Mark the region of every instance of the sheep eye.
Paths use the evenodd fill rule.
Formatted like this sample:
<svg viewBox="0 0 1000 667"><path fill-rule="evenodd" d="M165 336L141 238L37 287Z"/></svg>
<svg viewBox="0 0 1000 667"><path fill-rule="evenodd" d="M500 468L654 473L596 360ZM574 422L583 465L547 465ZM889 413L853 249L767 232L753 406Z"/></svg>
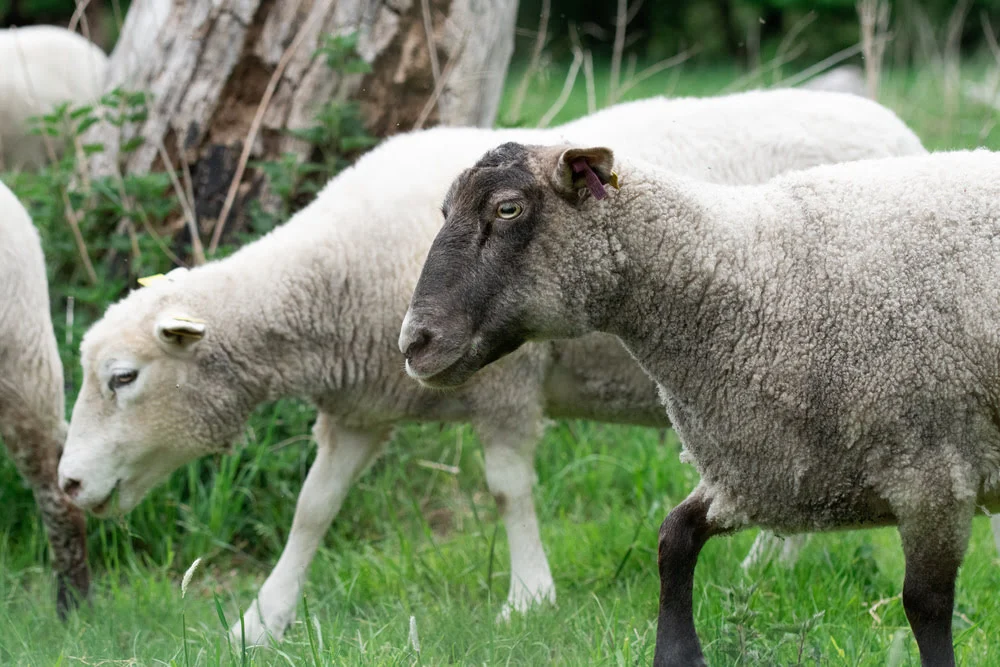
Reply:
<svg viewBox="0 0 1000 667"><path fill-rule="evenodd" d="M498 218L505 220L510 220L519 216L522 211L522 206L513 202L502 202L497 208L496 214Z"/></svg>
<svg viewBox="0 0 1000 667"><path fill-rule="evenodd" d="M123 371L114 373L109 381L109 389L113 391L134 382L137 377L138 372L134 369L129 371Z"/></svg>

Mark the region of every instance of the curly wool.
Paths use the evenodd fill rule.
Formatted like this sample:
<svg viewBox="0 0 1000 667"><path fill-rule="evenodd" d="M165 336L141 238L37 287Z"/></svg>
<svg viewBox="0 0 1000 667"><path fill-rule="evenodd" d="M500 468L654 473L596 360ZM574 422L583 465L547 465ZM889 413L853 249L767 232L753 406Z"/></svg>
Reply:
<svg viewBox="0 0 1000 667"><path fill-rule="evenodd" d="M623 191L607 205L589 201L545 243L550 257L586 257L586 265L558 260L566 301L594 305L581 319L620 336L659 385L669 415L702 479L701 493L712 500L708 518L727 529L757 524L785 532L822 530L909 520L915 512L960 513L974 504L1000 501L1000 430L996 417L1000 391L1000 291L993 280L1000 255L1000 155L978 151L831 165L782 176L762 186L738 188L696 183L647 164L622 167Z"/></svg>

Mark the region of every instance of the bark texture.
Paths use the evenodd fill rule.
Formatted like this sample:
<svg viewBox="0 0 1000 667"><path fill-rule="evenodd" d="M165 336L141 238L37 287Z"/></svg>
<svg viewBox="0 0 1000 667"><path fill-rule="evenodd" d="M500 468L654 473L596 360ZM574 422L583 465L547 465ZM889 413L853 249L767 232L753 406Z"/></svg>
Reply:
<svg viewBox="0 0 1000 667"><path fill-rule="evenodd" d="M109 87L150 91L152 98L148 119L120 128L102 122L89 130L86 141L104 143L106 151L91 158L90 170L99 176L113 173L116 162L122 173L137 173L172 166L181 173L190 170L195 212L202 232L210 229L221 210L256 115L270 86L272 93L252 142L250 160L269 159L290 151L306 158L311 147L284 131L311 127L316 111L331 98L358 100L370 133L380 137L411 129L417 124L493 125L513 45L517 0L136 0L128 13L118 45L111 56ZM331 70L316 50L323 35L357 32L359 55L373 67L368 74L344 74ZM256 192L258 177L249 170L242 180L234 211L238 215L242 201ZM138 135L146 141L135 151L117 156L111 150Z"/></svg>

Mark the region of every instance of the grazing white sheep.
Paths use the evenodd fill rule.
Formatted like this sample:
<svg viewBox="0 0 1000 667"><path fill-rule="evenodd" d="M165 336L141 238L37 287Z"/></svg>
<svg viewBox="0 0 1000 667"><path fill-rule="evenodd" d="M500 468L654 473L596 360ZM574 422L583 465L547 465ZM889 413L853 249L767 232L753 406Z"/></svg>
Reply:
<svg viewBox="0 0 1000 667"><path fill-rule="evenodd" d="M78 105L96 101L103 91L108 59L101 49L81 35L61 27L40 25L0 30L0 60L4 65L0 72L0 155L3 169L33 168L46 164L48 157L42 137L30 133L29 118L51 112L56 105L66 102Z"/></svg>
<svg viewBox="0 0 1000 667"><path fill-rule="evenodd" d="M50 316L47 277L39 237L25 209L9 189L0 182L0 435L20 473L32 487L51 544L57 578L57 610L63 618L79 597L87 597L89 587L84 514L70 503L58 486L57 467L66 434L63 371Z"/></svg>
<svg viewBox="0 0 1000 667"><path fill-rule="evenodd" d="M700 183L645 163L617 162L608 148L527 147L508 143L490 152L457 179L444 202L446 221L430 250L399 337L409 373L428 386L457 386L485 365L531 340L578 336L597 331L615 334L656 381L685 453L701 474L701 483L665 519L659 536L660 607L654 664L665 667L704 664L692 610L693 577L699 552L709 537L756 525L790 533L897 525L906 559L903 604L925 666L954 666L951 625L956 577L976 511L1000 508L1000 154L981 151L863 161L817 168L778 177L766 185L735 187Z"/></svg>
<svg viewBox="0 0 1000 667"><path fill-rule="evenodd" d="M548 131L441 128L398 136L383 143L329 183L314 202L281 227L229 257L139 289L110 308L86 335L81 347L84 376L59 474L79 506L103 513L117 488L118 510L126 511L178 466L199 456L231 447L256 405L288 395L312 399L320 413L314 431L319 451L302 489L287 546L246 617L248 640L256 644L281 634L294 615L308 565L355 478L376 455L394 423L415 420L469 421L484 443L487 481L507 530L512 560L508 609L522 610L536 601L554 599L555 589L539 535L532 497L534 451L545 417L582 417L639 424L668 425L651 382L612 336L533 347L511 357L462 391L444 394L423 390L403 373L395 347L400 324L426 252L441 225L440 203L452 179L486 150L512 138L540 142L610 138L661 164L714 181L758 182L787 169L864 156L924 152L918 140L891 112L873 102L846 95L791 90L746 94L703 100L646 100L622 105Z"/></svg>

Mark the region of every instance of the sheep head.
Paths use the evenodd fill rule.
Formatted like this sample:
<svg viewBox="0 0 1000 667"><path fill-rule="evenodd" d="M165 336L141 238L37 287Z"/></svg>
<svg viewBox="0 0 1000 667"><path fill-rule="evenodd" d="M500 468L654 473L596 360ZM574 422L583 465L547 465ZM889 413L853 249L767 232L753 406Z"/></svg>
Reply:
<svg viewBox="0 0 1000 667"><path fill-rule="evenodd" d="M427 256L400 333L399 346L406 359L407 373L427 386L447 387L461 384L480 368L517 349L524 341L579 336L594 329L587 310L590 281L607 279L613 272L608 266L608 254L593 246L608 244L608 235L599 233L600 220L609 210L607 185L617 186L612 150L599 148L539 147L507 143L487 153L476 165L459 176L450 189L442 209L446 219Z"/></svg>
<svg viewBox="0 0 1000 667"><path fill-rule="evenodd" d="M204 454L228 449L238 433L243 415L237 407L240 397L231 366L220 349L219 334L199 311L200 306L184 298L183 276L170 280L162 280L134 292L107 310L103 318L92 326L81 343L83 382L73 410L67 440L59 467L60 484L75 504L96 514L127 512L176 468Z"/></svg>

